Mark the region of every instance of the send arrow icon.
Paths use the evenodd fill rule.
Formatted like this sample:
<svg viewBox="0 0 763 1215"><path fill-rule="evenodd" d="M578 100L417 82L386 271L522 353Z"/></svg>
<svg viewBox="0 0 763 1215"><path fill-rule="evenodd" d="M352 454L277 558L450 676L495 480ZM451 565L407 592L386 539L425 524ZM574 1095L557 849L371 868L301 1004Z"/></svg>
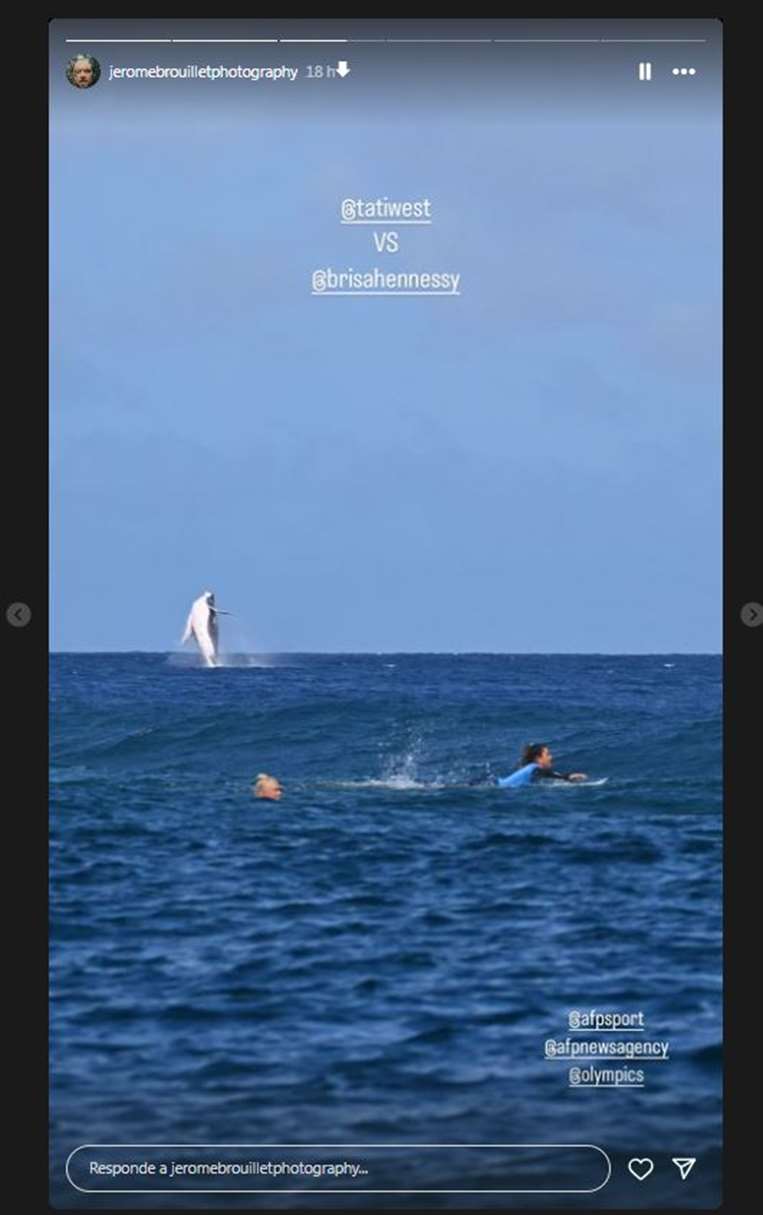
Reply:
<svg viewBox="0 0 763 1215"><path fill-rule="evenodd" d="M672 1162L679 1170L682 1181L685 1181L696 1162L696 1158L676 1158L672 1158Z"/></svg>

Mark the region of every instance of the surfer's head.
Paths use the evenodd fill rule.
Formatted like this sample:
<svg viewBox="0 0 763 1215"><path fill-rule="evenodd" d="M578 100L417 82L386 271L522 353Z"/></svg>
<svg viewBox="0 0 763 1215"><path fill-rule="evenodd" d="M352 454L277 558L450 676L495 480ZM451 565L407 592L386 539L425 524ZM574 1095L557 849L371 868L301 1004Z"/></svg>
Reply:
<svg viewBox="0 0 763 1215"><path fill-rule="evenodd" d="M257 775L253 790L255 797L270 800L280 800L283 792L280 783L278 779L266 773L261 773Z"/></svg>
<svg viewBox="0 0 763 1215"><path fill-rule="evenodd" d="M522 753L521 762L524 765L533 763L537 764L541 767L550 767L553 761L553 757L547 744L543 743L535 743L526 745Z"/></svg>

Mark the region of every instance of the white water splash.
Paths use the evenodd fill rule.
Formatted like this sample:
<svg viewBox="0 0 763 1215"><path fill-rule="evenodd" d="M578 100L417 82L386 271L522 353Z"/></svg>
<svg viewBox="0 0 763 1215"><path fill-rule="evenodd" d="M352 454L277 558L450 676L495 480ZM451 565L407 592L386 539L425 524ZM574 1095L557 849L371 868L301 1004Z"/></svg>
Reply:
<svg viewBox="0 0 763 1215"><path fill-rule="evenodd" d="M279 665L274 656L261 654L223 652L218 654L218 666L228 668L232 667L257 668L269 668Z"/></svg>
<svg viewBox="0 0 763 1215"><path fill-rule="evenodd" d="M399 791L409 791L413 790L424 791L441 789L445 787L444 782L434 781L425 782L400 774L382 778L368 778L368 779L325 782L333 787L358 789L369 788L375 788Z"/></svg>
<svg viewBox="0 0 763 1215"><path fill-rule="evenodd" d="M264 668L268 669L287 664L274 655L245 653L223 652L219 653L217 663L212 667L207 666L199 654L195 652L174 651L166 655L166 665L191 670L207 670L237 668Z"/></svg>
<svg viewBox="0 0 763 1215"><path fill-rule="evenodd" d="M435 790L445 788L448 782L439 777L424 778L420 772L420 762L423 745L422 737L417 737L405 751L389 757L383 765L380 777L370 777L362 780L339 782L343 787L366 788L384 788L397 791L416 790Z"/></svg>

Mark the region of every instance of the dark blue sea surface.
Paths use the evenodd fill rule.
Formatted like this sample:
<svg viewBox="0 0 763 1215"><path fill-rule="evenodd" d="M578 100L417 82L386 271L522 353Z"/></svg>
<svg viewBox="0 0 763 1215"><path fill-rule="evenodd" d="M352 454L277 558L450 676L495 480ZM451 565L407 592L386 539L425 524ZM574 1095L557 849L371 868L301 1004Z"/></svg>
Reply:
<svg viewBox="0 0 763 1215"><path fill-rule="evenodd" d="M165 654L66 654L52 657L51 895L52 1197L60 1207L137 1205L135 1196L82 1196L65 1180L64 1161L80 1143L247 1144L597 1144L612 1159L613 1181L591 1196L400 1195L319 1199L313 1206L502 1207L713 1206L720 1200L721 976L721 661L717 656L305 655L233 659L214 671ZM604 1059L579 1066L642 1068L644 1087L574 1087L568 1077L576 1059L544 1058L545 1041L569 1039L568 1013L589 1009L643 1012L645 1029L628 1040L669 1040L668 1061ZM511 771L523 742L548 741L557 767L607 779L606 784L499 790L488 779ZM375 1179L385 1187L458 1187L458 1165L410 1148L381 1157ZM146 1199L152 1206L271 1207L303 1204L303 1197L195 1195ZM261 770L277 774L285 790L281 803L254 800L250 784ZM633 1155L655 1161L651 1176L639 1183L625 1168ZM495 1150L480 1166L495 1189L506 1178ZM699 1158L683 1183L671 1156ZM597 1033L589 1038L623 1041L629 1035Z"/></svg>

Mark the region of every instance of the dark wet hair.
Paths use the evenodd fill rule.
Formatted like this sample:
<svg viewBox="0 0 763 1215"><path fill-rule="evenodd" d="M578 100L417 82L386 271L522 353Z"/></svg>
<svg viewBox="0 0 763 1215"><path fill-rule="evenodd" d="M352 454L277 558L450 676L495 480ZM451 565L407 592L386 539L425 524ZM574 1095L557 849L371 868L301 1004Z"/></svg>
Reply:
<svg viewBox="0 0 763 1215"><path fill-rule="evenodd" d="M525 765L536 762L542 753L547 747L547 743L533 743L525 746L522 753L521 760L521 764Z"/></svg>

